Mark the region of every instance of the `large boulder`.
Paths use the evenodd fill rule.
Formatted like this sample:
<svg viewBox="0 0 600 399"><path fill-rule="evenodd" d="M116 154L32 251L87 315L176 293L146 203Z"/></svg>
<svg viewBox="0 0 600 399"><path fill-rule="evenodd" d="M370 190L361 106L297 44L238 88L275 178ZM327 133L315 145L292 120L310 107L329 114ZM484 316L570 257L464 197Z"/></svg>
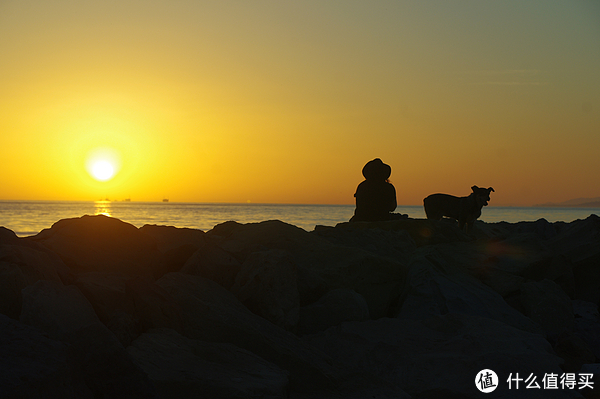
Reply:
<svg viewBox="0 0 600 399"><path fill-rule="evenodd" d="M205 241L205 234L202 230L187 228L179 228L171 226L145 225L139 229L140 232L152 237L156 243L159 251L163 253L188 245L194 246L197 248L201 247Z"/></svg>
<svg viewBox="0 0 600 399"><path fill-rule="evenodd" d="M20 239L7 233L12 231L7 230L3 233L8 237L1 241L6 243L0 245L0 313L18 320L21 310L22 297L21 290L26 287L33 284L39 280L45 280L58 282L71 280L70 271L57 255L37 244Z"/></svg>
<svg viewBox="0 0 600 399"><path fill-rule="evenodd" d="M443 219L439 221L424 219L414 219L406 218L392 221L368 222L350 222L340 223L336 225L336 229L347 230L359 236L367 236L372 234L367 232L374 229L388 231L387 237L395 236L400 241L406 242L409 235L412 239L412 245L423 246L443 243L466 242L474 240L458 228L456 221L448 219ZM387 251L386 245L374 244L380 250ZM398 249L398 243L392 245ZM408 245L405 243L400 246ZM384 242L389 240L384 239Z"/></svg>
<svg viewBox="0 0 600 399"><path fill-rule="evenodd" d="M126 286L127 282L131 277L118 273L96 272L79 273L74 283L88 300L93 307L100 321L108 327L124 346L126 346L141 333L139 326L139 320L134 319L135 305L133 298L127 293Z"/></svg>
<svg viewBox="0 0 600 399"><path fill-rule="evenodd" d="M153 277L156 272L160 270L160 253L153 238L141 232L134 226L116 219L101 215L90 216L86 215L80 218L64 219L54 224L50 229L46 229L30 239L57 253L70 268L74 272L81 272L98 271L123 273L128 275Z"/></svg>
<svg viewBox="0 0 600 399"><path fill-rule="evenodd" d="M596 359L590 347L580 335L565 331L552 340L554 352L565 360L561 367L566 373L574 373L579 372L581 368L584 364L593 363Z"/></svg>
<svg viewBox="0 0 600 399"><path fill-rule="evenodd" d="M192 398L198 398L200 393L204 397L219 399L233 398L237 399L248 398L287 398L289 378L287 374L275 365L248 351L231 344L206 342L185 337L170 329L153 329L137 338L126 350L149 376L161 397Z"/></svg>
<svg viewBox="0 0 600 399"><path fill-rule="evenodd" d="M57 255L50 252L24 245L0 245L0 261L9 262L18 266L22 272L26 286L33 284L39 280L45 280L61 282L60 273L65 271L65 265Z"/></svg>
<svg viewBox="0 0 600 399"><path fill-rule="evenodd" d="M335 386L337 372L332 366L328 357L301 342L299 338L251 312L230 292L211 280L181 273L168 273L156 282L172 295L182 309L183 317L183 334L189 338L218 343L230 343L253 353L285 370L290 373L290 383L293 389L301 391L312 391Z"/></svg>
<svg viewBox="0 0 600 399"><path fill-rule="evenodd" d="M300 308L300 317L298 329L298 334L310 334L325 330L330 327L336 326L347 321L364 321L369 319L369 309L364 297L354 291L346 289L334 289L326 294L314 303Z"/></svg>
<svg viewBox="0 0 600 399"><path fill-rule="evenodd" d="M42 331L9 318L0 314L0 380L0 396L5 399L36 398L94 398L93 392L86 385L78 365L74 359L74 355L67 344L50 338Z"/></svg>
<svg viewBox="0 0 600 399"><path fill-rule="evenodd" d="M573 306L571 300L565 292L553 281L546 279L540 282L534 281L522 283L519 298L519 303L524 314L540 325L548 336L556 336L565 332L572 332L574 327L574 317Z"/></svg>
<svg viewBox="0 0 600 399"><path fill-rule="evenodd" d="M600 316L597 304L579 300L572 300L574 316L574 333L583 339L597 359L600 359Z"/></svg>
<svg viewBox="0 0 600 399"><path fill-rule="evenodd" d="M158 249L161 253L159 270L155 273L155 277L158 278L166 273L180 271L189 258L205 243L204 232L200 230L188 228L178 228L170 226L145 225L139 229L139 231L153 238L157 244Z"/></svg>
<svg viewBox="0 0 600 399"><path fill-rule="evenodd" d="M204 243L186 262L181 271L188 274L195 275L210 279L216 282L228 290L233 286L236 277L241 268L241 262L232 255L220 247L211 243Z"/></svg>
<svg viewBox="0 0 600 399"><path fill-rule="evenodd" d="M301 306L307 305L317 300L328 291L341 288L354 290L365 298L369 307L370 317L375 318L387 316L394 313L405 284L408 269L404 261L371 253L363 249L334 244L325 238L311 234L297 227L278 221L269 221L258 223L241 224L234 222L228 222L217 226L206 234L220 247L243 263L251 253L273 249L285 250L290 253L297 267L300 302Z"/></svg>
<svg viewBox="0 0 600 399"><path fill-rule="evenodd" d="M324 238L332 244L355 248L359 248L372 253L397 259L403 259L410 255L416 248L416 243L409 231L402 228L410 224L405 221L392 221L388 222L378 222L340 223L334 227L326 226L316 226L314 231L309 234Z"/></svg>
<svg viewBox="0 0 600 399"><path fill-rule="evenodd" d="M115 335L124 346L128 346L139 335L150 328L167 327L181 331L181 312L174 300L168 293L149 279L139 277L135 278L119 273L90 272L78 274L75 284L90 302L99 318Z"/></svg>
<svg viewBox="0 0 600 399"><path fill-rule="evenodd" d="M26 285L25 277L18 265L8 262L0 261L0 314L3 314L14 319L18 319L21 312L22 298L21 291Z"/></svg>
<svg viewBox="0 0 600 399"><path fill-rule="evenodd" d="M285 250L293 254L310 247L322 247L326 241L321 238L312 235L300 228L277 220L271 220L258 223L241 224L233 221L226 222L218 225L206 233L207 240L208 240L235 257L242 263L250 253L262 251L269 249L278 249Z"/></svg>
<svg viewBox="0 0 600 399"><path fill-rule="evenodd" d="M397 316L403 319L420 320L435 316L440 316L450 313L459 313L492 319L526 331L541 332L540 327L505 302L502 296L468 273L459 260L447 258L447 252L452 250L446 245L441 246L430 246L421 248L415 253L411 262L408 285L403 303Z"/></svg>
<svg viewBox="0 0 600 399"><path fill-rule="evenodd" d="M600 303L600 244L600 217L592 214L584 220L578 220L564 225L559 231L557 235L547 242L555 252L564 256L571 261L575 284L574 294L575 298L595 303Z"/></svg>
<svg viewBox="0 0 600 399"><path fill-rule="evenodd" d="M510 373L518 373L525 378L534 372L540 382L545 373L562 374L561 365L562 359L554 354L550 345L542 336L514 328L492 319L457 313L450 313L421 320L413 320L385 318L360 322L347 322L317 334L305 336L303 339L359 373L373 373L401 387L415 398L482 398L474 383L476 375L483 369L491 369L497 373L500 379L499 386L493 393L494 398L530 398L533 393L522 386L520 390L508 389L507 379ZM581 397L575 392L565 391L544 391L544 397L563 398Z"/></svg>
<svg viewBox="0 0 600 399"><path fill-rule="evenodd" d="M50 338L62 341L70 345L75 354L75 360L87 387L98 397L133 398L147 398L156 396L154 388L146 375L132 360L114 335L99 321L91 305L77 287L64 285L51 281L41 280L23 290L23 304L20 318L21 322L44 331Z"/></svg>
<svg viewBox="0 0 600 399"><path fill-rule="evenodd" d="M73 286L65 286L60 283L45 280L41 280L23 290L23 307L20 317L21 322L35 327L47 333L51 338L62 339L82 328L92 324L101 324L93 308L77 287Z"/></svg>
<svg viewBox="0 0 600 399"><path fill-rule="evenodd" d="M299 294L297 282L297 269L288 252L281 250L271 250L251 253L245 261L236 277L235 282L231 290L241 303L254 313L287 330L294 331L297 327L299 316Z"/></svg>

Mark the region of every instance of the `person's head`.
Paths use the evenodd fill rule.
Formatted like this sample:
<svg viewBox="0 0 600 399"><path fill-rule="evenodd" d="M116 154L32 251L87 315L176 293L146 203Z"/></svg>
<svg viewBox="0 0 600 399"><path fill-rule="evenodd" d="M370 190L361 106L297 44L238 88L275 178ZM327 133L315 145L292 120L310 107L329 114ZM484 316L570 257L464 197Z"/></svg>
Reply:
<svg viewBox="0 0 600 399"><path fill-rule="evenodd" d="M362 172L363 176L368 180L372 180L387 181L391 174L391 167L383 162L378 158L370 161L363 167Z"/></svg>

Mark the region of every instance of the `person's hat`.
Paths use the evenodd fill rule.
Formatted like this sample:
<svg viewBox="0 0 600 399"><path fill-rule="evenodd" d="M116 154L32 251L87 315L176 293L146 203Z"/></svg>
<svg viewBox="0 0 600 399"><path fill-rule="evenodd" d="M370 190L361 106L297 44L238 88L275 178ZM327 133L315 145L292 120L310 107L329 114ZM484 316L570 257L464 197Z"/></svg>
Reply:
<svg viewBox="0 0 600 399"><path fill-rule="evenodd" d="M370 161L363 167L362 172L363 176L368 180L385 180L389 178L391 174L391 167L383 162L378 158Z"/></svg>

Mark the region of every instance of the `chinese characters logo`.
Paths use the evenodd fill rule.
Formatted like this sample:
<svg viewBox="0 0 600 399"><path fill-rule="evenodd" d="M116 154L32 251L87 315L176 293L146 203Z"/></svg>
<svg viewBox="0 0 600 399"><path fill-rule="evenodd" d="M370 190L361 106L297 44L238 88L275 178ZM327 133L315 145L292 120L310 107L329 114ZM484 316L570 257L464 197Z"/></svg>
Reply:
<svg viewBox="0 0 600 399"><path fill-rule="evenodd" d="M493 392L497 388L498 384L498 377L495 372L489 369L483 369L477 374L475 379L475 383L478 389L482 392L486 393Z"/></svg>

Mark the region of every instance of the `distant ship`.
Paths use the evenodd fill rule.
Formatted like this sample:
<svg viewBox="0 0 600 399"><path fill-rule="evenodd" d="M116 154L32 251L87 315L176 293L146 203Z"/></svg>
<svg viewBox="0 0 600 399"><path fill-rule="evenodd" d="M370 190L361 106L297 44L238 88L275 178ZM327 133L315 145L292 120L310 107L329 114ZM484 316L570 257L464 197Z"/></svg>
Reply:
<svg viewBox="0 0 600 399"><path fill-rule="evenodd" d="M165 198L164 199L163 197L162 202L169 202L169 199Z"/></svg>

